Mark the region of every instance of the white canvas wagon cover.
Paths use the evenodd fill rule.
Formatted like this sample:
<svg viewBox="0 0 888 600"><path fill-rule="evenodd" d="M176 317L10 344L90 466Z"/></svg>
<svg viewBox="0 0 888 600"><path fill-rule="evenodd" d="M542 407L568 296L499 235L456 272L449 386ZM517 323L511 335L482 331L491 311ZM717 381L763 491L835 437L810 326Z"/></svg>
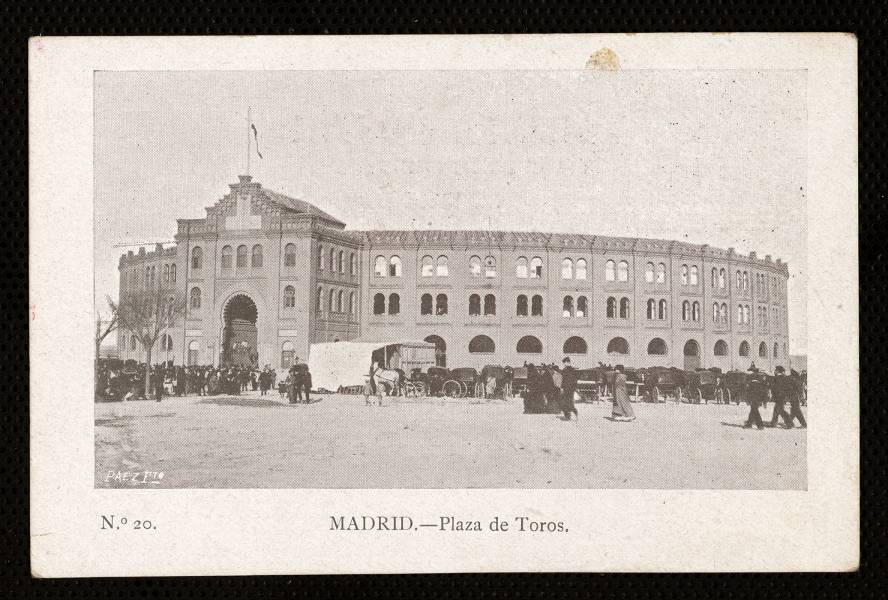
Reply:
<svg viewBox="0 0 888 600"><path fill-rule="evenodd" d="M357 340L326 343L311 344L308 363L312 378L313 388L337 391L340 387L357 386L363 385L371 363L374 351L389 347L397 347L401 356L402 368L417 366L421 368L435 365L435 345L424 341L406 339L386 341Z"/></svg>

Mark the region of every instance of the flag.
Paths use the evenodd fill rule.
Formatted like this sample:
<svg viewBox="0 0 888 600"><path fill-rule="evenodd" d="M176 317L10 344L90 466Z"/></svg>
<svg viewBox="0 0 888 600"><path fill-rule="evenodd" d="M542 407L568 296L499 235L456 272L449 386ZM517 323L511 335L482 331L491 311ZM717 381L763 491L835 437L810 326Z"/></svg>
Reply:
<svg viewBox="0 0 888 600"><path fill-rule="evenodd" d="M251 127L254 134L254 138L256 143L256 150L258 155L260 159L263 158L261 152L259 151L258 144L258 135L257 130L254 124L251 123Z"/></svg>

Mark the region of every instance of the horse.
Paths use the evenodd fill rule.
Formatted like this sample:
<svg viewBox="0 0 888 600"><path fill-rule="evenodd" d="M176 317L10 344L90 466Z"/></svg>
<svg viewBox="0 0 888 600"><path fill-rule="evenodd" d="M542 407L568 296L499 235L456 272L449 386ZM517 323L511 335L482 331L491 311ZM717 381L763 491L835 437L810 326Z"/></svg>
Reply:
<svg viewBox="0 0 888 600"><path fill-rule="evenodd" d="M386 390L386 395L393 396L399 396L403 387L403 377L402 372L394 369L377 369L374 376L377 389L380 389L380 385L384 386L382 389Z"/></svg>

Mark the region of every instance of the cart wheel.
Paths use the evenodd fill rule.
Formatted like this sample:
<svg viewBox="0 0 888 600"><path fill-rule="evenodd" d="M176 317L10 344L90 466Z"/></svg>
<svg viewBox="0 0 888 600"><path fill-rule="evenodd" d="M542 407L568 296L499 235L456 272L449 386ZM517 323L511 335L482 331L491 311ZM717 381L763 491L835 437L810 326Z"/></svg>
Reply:
<svg viewBox="0 0 888 600"><path fill-rule="evenodd" d="M442 387L443 394L447 397L453 398L460 397L462 389L460 382L453 380L447 380Z"/></svg>

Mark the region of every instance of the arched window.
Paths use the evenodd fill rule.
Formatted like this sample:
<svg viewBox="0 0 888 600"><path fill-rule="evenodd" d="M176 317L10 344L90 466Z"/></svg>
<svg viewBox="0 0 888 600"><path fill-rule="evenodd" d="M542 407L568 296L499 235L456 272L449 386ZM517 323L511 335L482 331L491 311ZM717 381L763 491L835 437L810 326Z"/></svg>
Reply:
<svg viewBox="0 0 888 600"><path fill-rule="evenodd" d="M523 257L519 257L516 261L516 278L528 278L528 263L527 258Z"/></svg>
<svg viewBox="0 0 888 600"><path fill-rule="evenodd" d="M727 323L728 321L728 308L726 303L722 303L720 309L720 315L722 323Z"/></svg>
<svg viewBox="0 0 888 600"><path fill-rule="evenodd" d="M384 256L377 256L375 260L374 267L374 272L375 276L382 277L386 276L386 261Z"/></svg>
<svg viewBox="0 0 888 600"><path fill-rule="evenodd" d="M698 281L699 271L697 266L693 265L690 269L690 285L694 286L698 285Z"/></svg>
<svg viewBox="0 0 888 600"><path fill-rule="evenodd" d="M337 265L339 272L345 274L345 255L344 251L340 250L338 254Z"/></svg>
<svg viewBox="0 0 888 600"><path fill-rule="evenodd" d="M336 252L334 248L330 248L329 253L328 264L330 272L336 272Z"/></svg>
<svg viewBox="0 0 888 600"><path fill-rule="evenodd" d="M724 289L726 284L726 272L724 268L723 268L719 270L718 279L718 286L720 289Z"/></svg>
<svg viewBox="0 0 888 600"><path fill-rule="evenodd" d="M588 306L587 296L580 296L577 298L576 309L576 317L583 318L587 316Z"/></svg>
<svg viewBox="0 0 888 600"><path fill-rule="evenodd" d="M744 292L748 292L749 290L749 275L747 271L743 271L743 285L742 287Z"/></svg>
<svg viewBox="0 0 888 600"><path fill-rule="evenodd" d="M653 299L649 299L647 302L647 319L652 320L656 318L656 301Z"/></svg>
<svg viewBox="0 0 888 600"><path fill-rule="evenodd" d="M715 342L714 351L714 356L727 356L728 352L728 348L727 343L723 340L719 340Z"/></svg>
<svg viewBox="0 0 888 600"><path fill-rule="evenodd" d="M296 247L293 243L289 243L285 245L284 254L284 267L292 267L296 265Z"/></svg>
<svg viewBox="0 0 888 600"><path fill-rule="evenodd" d="M738 292L742 290L742 286L743 282L742 278L742 274L740 270L736 270L736 287Z"/></svg>
<svg viewBox="0 0 888 600"><path fill-rule="evenodd" d="M373 315L381 315L385 314L385 295L382 293L377 293L374 295L373 308Z"/></svg>
<svg viewBox="0 0 888 600"><path fill-rule="evenodd" d="M284 341L281 347L281 367L284 369L288 369L293 365L294 359L294 347L292 343L288 340Z"/></svg>
<svg viewBox="0 0 888 600"><path fill-rule="evenodd" d="M648 345L647 352L650 355L666 355L668 350L665 341L660 338L655 338L650 341Z"/></svg>
<svg viewBox="0 0 888 600"><path fill-rule="evenodd" d="M612 259L605 262L605 281L615 281L616 277L615 276L615 263Z"/></svg>
<svg viewBox="0 0 888 600"><path fill-rule="evenodd" d="M645 270L645 281L648 283L654 283L654 264L651 262L647 262Z"/></svg>
<svg viewBox="0 0 888 600"><path fill-rule="evenodd" d="M356 275L357 273L357 259L355 253L351 252L353 253L350 253L350 274L352 275Z"/></svg>
<svg viewBox="0 0 888 600"><path fill-rule="evenodd" d="M666 279L666 267L664 263L658 263L657 268L657 275L656 279L657 283L665 283Z"/></svg>
<svg viewBox="0 0 888 600"><path fill-rule="evenodd" d="M481 260L479 256L471 256L469 263L469 271L471 276L476 277L481 277Z"/></svg>
<svg viewBox="0 0 888 600"><path fill-rule="evenodd" d="M526 295L520 294L522 295L518 295L516 303L516 316L528 316L528 299Z"/></svg>
<svg viewBox="0 0 888 600"><path fill-rule="evenodd" d="M516 316L528 316L528 300L527 296L522 294L523 295L518 295L516 303Z"/></svg>
<svg viewBox="0 0 888 600"><path fill-rule="evenodd" d="M420 307L420 315L433 315L433 299L431 294L426 293L421 296Z"/></svg>
<svg viewBox="0 0 888 600"><path fill-rule="evenodd" d="M748 357L750 353L750 344L746 341L742 341L739 347L739 356L744 357Z"/></svg>
<svg viewBox="0 0 888 600"><path fill-rule="evenodd" d="M448 257L442 255L437 258L436 275L440 277L445 277L449 275L448 262Z"/></svg>
<svg viewBox="0 0 888 600"><path fill-rule="evenodd" d="M246 268L248 264L248 251L246 245L238 245L236 252L236 268Z"/></svg>
<svg viewBox="0 0 888 600"><path fill-rule="evenodd" d="M618 281L623 282L628 281L628 262L624 261L620 261L617 266L617 277Z"/></svg>
<svg viewBox="0 0 888 600"><path fill-rule="evenodd" d="M162 274L162 280L164 285L168 285L169 283L169 264L165 264L163 265Z"/></svg>
<svg viewBox="0 0 888 600"><path fill-rule="evenodd" d="M543 316L543 300L541 295L534 295L531 300L531 316Z"/></svg>
<svg viewBox="0 0 888 600"><path fill-rule="evenodd" d="M193 287L190 292L190 309L201 309L201 290L197 287Z"/></svg>
<svg viewBox="0 0 888 600"><path fill-rule="evenodd" d="M682 304L682 320L687 322L690 318L690 302L686 300Z"/></svg>
<svg viewBox="0 0 888 600"><path fill-rule="evenodd" d="M496 265L496 259L492 256L487 256L484 260L484 270L486 278L495 278L497 274Z"/></svg>
<svg viewBox="0 0 888 600"><path fill-rule="evenodd" d="M530 278L542 278L543 274L543 263L542 259L538 257L531 258L530 267Z"/></svg>
<svg viewBox="0 0 888 600"><path fill-rule="evenodd" d="M484 315L496 315L496 300L494 294L487 294L484 298Z"/></svg>
<svg viewBox="0 0 888 600"><path fill-rule="evenodd" d="M516 352L523 354L537 354L542 353L542 344L539 339L530 335L528 335L521 338L516 345Z"/></svg>
<svg viewBox="0 0 888 600"><path fill-rule="evenodd" d="M284 308L295 308L295 288L289 285L284 288L283 295L283 304Z"/></svg>
<svg viewBox="0 0 888 600"><path fill-rule="evenodd" d="M743 309L742 305L738 305L737 308L737 323L742 325L743 321Z"/></svg>
<svg viewBox="0 0 888 600"><path fill-rule="evenodd" d="M615 318L617 314L617 303L616 298L612 297L608 297L606 303L606 318Z"/></svg>
<svg viewBox="0 0 888 600"><path fill-rule="evenodd" d="M743 308L743 321L746 325L750 323L750 309L749 305L744 305Z"/></svg>
<svg viewBox="0 0 888 600"><path fill-rule="evenodd" d="M398 315L400 311L400 296L396 293L391 293L388 299L389 303L388 310L388 315Z"/></svg>
<svg viewBox="0 0 888 600"><path fill-rule="evenodd" d="M137 337L138 336L134 335L131 337L130 344L130 349L131 351L135 351L137 347Z"/></svg>
<svg viewBox="0 0 888 600"><path fill-rule="evenodd" d="M765 342L761 342L759 348L759 353L758 353L760 358L767 358L767 346Z"/></svg>
<svg viewBox="0 0 888 600"><path fill-rule="evenodd" d="M354 315L356 311L356 296L355 292L350 292L349 297L349 314Z"/></svg>
<svg viewBox="0 0 888 600"><path fill-rule="evenodd" d="M628 343L624 338L620 337L616 337L611 339L607 347L607 353L612 354L629 355L629 347Z"/></svg>
<svg viewBox="0 0 888 600"><path fill-rule="evenodd" d="M476 353L491 353L495 352L495 345L492 339L485 335L477 335L469 343L469 353L475 354Z"/></svg>
<svg viewBox="0 0 888 600"><path fill-rule="evenodd" d="M469 316L477 316L481 314L481 297L477 294L471 294L469 298Z"/></svg>
<svg viewBox="0 0 888 600"><path fill-rule="evenodd" d="M773 358L778 358L779 351L779 347L778 343L775 342L774 344L773 351Z"/></svg>
<svg viewBox="0 0 888 600"><path fill-rule="evenodd" d="M587 280L587 260L581 258L576 261L575 272L575 278L578 280Z"/></svg>
<svg viewBox="0 0 888 600"><path fill-rule="evenodd" d="M717 269L713 267L711 271L710 282L710 284L713 289L716 287L717 281Z"/></svg>
<svg viewBox="0 0 888 600"><path fill-rule="evenodd" d="M316 296L315 309L318 314L323 310L323 290L320 286L316 292Z"/></svg>
<svg viewBox="0 0 888 600"><path fill-rule="evenodd" d="M448 315L448 298L446 294L441 293L436 296L436 315Z"/></svg>
<svg viewBox="0 0 888 600"><path fill-rule="evenodd" d="M566 318L574 316L574 305L573 298L568 295L563 298L563 317L567 317Z"/></svg>
<svg viewBox="0 0 888 600"><path fill-rule="evenodd" d="M620 318L624 319L628 319L630 316L630 302L628 297L623 297L620 301L620 309L619 314Z"/></svg>
<svg viewBox="0 0 888 600"><path fill-rule="evenodd" d="M683 285L687 285L688 283L688 267L685 263L681 267L681 275L680 273L681 280L681 284Z"/></svg>
<svg viewBox="0 0 888 600"><path fill-rule="evenodd" d="M561 273L561 278L566 280L573 279L573 261L569 258L565 258L562 260Z"/></svg>
<svg viewBox="0 0 888 600"><path fill-rule="evenodd" d="M328 294L328 302L327 304L328 308L328 312L332 313L335 312L335 301L336 295L335 290L331 289Z"/></svg>
<svg viewBox="0 0 888 600"><path fill-rule="evenodd" d="M261 245L257 244L252 247L251 264L252 267L263 267L263 250Z"/></svg>
<svg viewBox="0 0 888 600"><path fill-rule="evenodd" d="M696 322L700 322L700 306L699 302L695 301L692 305L692 314L691 312L692 321Z"/></svg>
<svg viewBox="0 0 888 600"><path fill-rule="evenodd" d="M161 349L165 351L171 351L173 348L173 341L171 335L165 334L161 339Z"/></svg>
<svg viewBox="0 0 888 600"><path fill-rule="evenodd" d="M150 267L146 267L145 272L145 288L149 290L152 286L151 285L151 269Z"/></svg>
<svg viewBox="0 0 888 600"><path fill-rule="evenodd" d="M713 303L712 308L712 323L716 323L720 321L720 312L718 303Z"/></svg>
<svg viewBox="0 0 888 600"><path fill-rule="evenodd" d="M324 270L324 251L323 246L319 245L318 247L317 264L317 270Z"/></svg>
<svg viewBox="0 0 888 600"><path fill-rule="evenodd" d="M660 299L658 306L658 319L663 320L667 319L668 316L667 311L667 303L665 299Z"/></svg>
<svg viewBox="0 0 888 600"><path fill-rule="evenodd" d="M389 261L389 273L388 273L390 277L402 277L402 266L401 259L397 256L392 256Z"/></svg>
<svg viewBox="0 0 888 600"><path fill-rule="evenodd" d="M176 283L177 273L177 265L174 263L170 265L170 281L171 285Z"/></svg>
<svg viewBox="0 0 888 600"><path fill-rule="evenodd" d="M421 264L421 277L432 277L434 274L434 260L431 256L425 255L427 256L423 256Z"/></svg>
<svg viewBox="0 0 888 600"><path fill-rule="evenodd" d="M151 269L151 272L150 279L152 289L155 285L156 280L157 282L156 275L156 270L155 266L153 266L149 269Z"/></svg>
<svg viewBox="0 0 888 600"><path fill-rule="evenodd" d="M699 344L695 340L691 339L692 340L688 340L684 346L683 351L684 356L699 356Z"/></svg>
<svg viewBox="0 0 888 600"><path fill-rule="evenodd" d="M197 246L192 249L191 260L191 268L195 270L201 269L203 260L202 259L202 247Z"/></svg>
<svg viewBox="0 0 888 600"><path fill-rule="evenodd" d="M338 313L344 313L344 291L340 290L337 295L336 309Z"/></svg>
<svg viewBox="0 0 888 600"><path fill-rule="evenodd" d="M580 337L576 336L572 336L565 341L563 347L563 352L566 354L586 354L588 350L586 342Z"/></svg>

